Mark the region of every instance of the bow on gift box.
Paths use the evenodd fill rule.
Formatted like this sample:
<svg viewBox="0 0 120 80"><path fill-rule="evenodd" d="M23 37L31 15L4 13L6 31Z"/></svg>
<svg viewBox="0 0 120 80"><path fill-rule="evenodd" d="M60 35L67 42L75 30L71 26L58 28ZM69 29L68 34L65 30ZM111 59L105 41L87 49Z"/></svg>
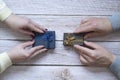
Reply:
<svg viewBox="0 0 120 80"><path fill-rule="evenodd" d="M45 35L40 39L46 40L50 42L54 40L54 36L53 38L54 35L51 33L45 33Z"/></svg>
<svg viewBox="0 0 120 80"><path fill-rule="evenodd" d="M33 46L35 46L42 45L48 49L54 49L55 47L55 31L46 31L46 32L42 34L35 32L34 31L35 36L34 40L35 38L35 42Z"/></svg>
<svg viewBox="0 0 120 80"><path fill-rule="evenodd" d="M73 34L67 33L65 37L64 44L65 42L65 45L73 46L74 44L78 44L83 43L83 39L81 38L76 38L75 34Z"/></svg>

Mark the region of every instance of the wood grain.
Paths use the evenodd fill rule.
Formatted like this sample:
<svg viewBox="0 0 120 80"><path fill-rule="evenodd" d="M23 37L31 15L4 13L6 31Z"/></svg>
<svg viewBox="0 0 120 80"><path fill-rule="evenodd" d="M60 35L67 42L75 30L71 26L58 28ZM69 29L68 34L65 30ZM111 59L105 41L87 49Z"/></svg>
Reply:
<svg viewBox="0 0 120 80"><path fill-rule="evenodd" d="M50 50L45 53L42 53L33 59L29 61L23 62L25 63L19 63L21 64L25 64L30 65L28 64L33 65L84 65L80 62L79 58L79 55L75 49L71 47L65 47L63 46L63 42L61 41L56 41L56 46L55 50ZM120 46L119 48L120 42L94 42L104 47L110 51L114 54L118 56L120 56ZM4 40L0 40L0 52L2 52L6 51L15 46L21 43L26 42L24 41L16 41Z"/></svg>
<svg viewBox="0 0 120 80"><path fill-rule="evenodd" d="M76 66L78 67L62 66L13 66L7 70L2 74L0 75L0 79L3 80L84 80L82 79L87 80L117 80L115 76L114 78L114 76L107 68L91 67L82 67Z"/></svg>
<svg viewBox="0 0 120 80"><path fill-rule="evenodd" d="M76 28L80 26L80 23L83 18L90 17L108 17L115 13L119 13L120 11L120 0L23 0L4 0L10 9L16 14L28 17L34 21L47 28L50 30L55 30L56 32L56 49L54 50L50 50L47 52L39 55L33 59L32 60L17 64L11 67L2 74L0 74L0 80L117 80L115 76L108 69L104 67L88 67L85 65L81 64L80 60L79 59L79 54L72 48L68 47L64 47L62 42L63 38L63 33L66 32L73 32ZM9 29L9 28L4 25L0 23L0 53L4 51L6 51L15 46L19 44L27 41L32 39L31 37L25 36ZM111 35L90 39L89 40L89 41L93 41L106 48L114 54L118 56L120 56L120 46L119 48L120 42L120 35L118 31L117 33L109 34Z"/></svg>
<svg viewBox="0 0 120 80"><path fill-rule="evenodd" d="M26 16L28 17L39 24L43 26L49 30L53 30L56 31L56 40L63 40L63 33L68 32L74 32L75 29L81 26L80 25L81 20L87 17L92 17L90 16L45 16L31 15ZM31 38L27 36L25 36L21 34L20 34L17 32L10 30L10 28L6 27L4 27L6 26L2 24L1 26L0 24L0 34L2 34L0 37L0 39L5 39L20 40L30 40ZM119 32L115 32L117 33L108 34L110 35L95 38L91 39L88 40L97 41L120 41L120 37L117 36L120 36ZM107 16L92 16L95 17L109 17ZM24 14L23 16L25 16Z"/></svg>
<svg viewBox="0 0 120 80"><path fill-rule="evenodd" d="M50 15L110 15L117 12L120 12L120 8L119 10L120 5L120 1L118 0L103 0L105 1L101 0L81 0L83 1L79 0L33 0L35 1L28 0L24 0L24 3L23 0L15 1L17 0L4 0L10 8L14 12L18 14L33 14Z"/></svg>

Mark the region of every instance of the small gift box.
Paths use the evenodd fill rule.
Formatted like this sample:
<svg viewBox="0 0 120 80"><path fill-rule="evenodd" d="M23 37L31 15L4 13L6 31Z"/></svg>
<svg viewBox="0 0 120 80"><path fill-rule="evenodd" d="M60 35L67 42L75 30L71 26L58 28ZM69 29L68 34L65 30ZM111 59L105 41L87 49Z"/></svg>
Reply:
<svg viewBox="0 0 120 80"><path fill-rule="evenodd" d="M46 31L46 32L41 34L36 32L34 32L35 36L34 38L35 42L33 45L33 46L37 46L42 45L46 48L49 49L54 49L55 47L55 31Z"/></svg>
<svg viewBox="0 0 120 80"><path fill-rule="evenodd" d="M64 37L63 44L65 46L72 46L76 44L79 45L83 46L84 42L84 34L80 34L72 33L64 33Z"/></svg>

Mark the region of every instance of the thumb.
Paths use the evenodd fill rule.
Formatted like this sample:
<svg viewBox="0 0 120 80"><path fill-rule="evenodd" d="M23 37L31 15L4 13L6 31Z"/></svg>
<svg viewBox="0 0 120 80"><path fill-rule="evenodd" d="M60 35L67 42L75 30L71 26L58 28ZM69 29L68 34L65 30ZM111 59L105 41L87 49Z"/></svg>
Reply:
<svg viewBox="0 0 120 80"><path fill-rule="evenodd" d="M91 54L92 50L86 47L81 46L77 45L74 45L74 48L78 50L79 52L80 50L80 54L84 54L90 56L91 56Z"/></svg>
<svg viewBox="0 0 120 80"><path fill-rule="evenodd" d="M91 42L84 41L84 44L89 47L93 49L95 49L99 47L99 45L95 43Z"/></svg>
<svg viewBox="0 0 120 80"><path fill-rule="evenodd" d="M83 33L92 32L93 30L91 26L90 25L89 26L87 22L86 24L84 24L77 28L74 32L75 33Z"/></svg>
<svg viewBox="0 0 120 80"><path fill-rule="evenodd" d="M29 41L24 43L23 43L20 45L24 48L29 47L27 46L32 46L34 42L35 41Z"/></svg>
<svg viewBox="0 0 120 80"><path fill-rule="evenodd" d="M94 43L90 42L85 42L87 41L84 42L86 46L87 45L89 47L94 48L92 49L85 47L83 47L78 45L74 45L74 49L75 48L79 51L80 51L81 56L82 55L86 55L92 58L95 58L93 56L94 50L93 49L98 47L98 45Z"/></svg>
<svg viewBox="0 0 120 80"><path fill-rule="evenodd" d="M96 32L91 32L85 35L85 39L94 37L98 36L98 33Z"/></svg>

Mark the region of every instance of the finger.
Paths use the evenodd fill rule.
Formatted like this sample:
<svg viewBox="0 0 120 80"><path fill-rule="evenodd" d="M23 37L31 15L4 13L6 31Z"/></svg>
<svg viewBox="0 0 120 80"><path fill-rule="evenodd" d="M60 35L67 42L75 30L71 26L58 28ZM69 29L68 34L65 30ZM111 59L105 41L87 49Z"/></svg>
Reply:
<svg viewBox="0 0 120 80"><path fill-rule="evenodd" d="M29 51L30 55L31 55L40 50L44 48L44 46L38 46L31 48Z"/></svg>
<svg viewBox="0 0 120 80"><path fill-rule="evenodd" d="M101 47L97 44L92 42L84 41L85 45L93 49L94 49Z"/></svg>
<svg viewBox="0 0 120 80"><path fill-rule="evenodd" d="M20 45L23 47L24 48L25 48L29 46L32 46L34 42L35 41L30 41L26 42Z"/></svg>
<svg viewBox="0 0 120 80"><path fill-rule="evenodd" d="M90 64L89 63L83 56L80 56L80 59L81 63L82 63L86 65Z"/></svg>
<svg viewBox="0 0 120 80"><path fill-rule="evenodd" d="M94 62L93 58L90 57L86 55L82 54L81 56L82 56L86 59L89 64L93 64Z"/></svg>
<svg viewBox="0 0 120 80"><path fill-rule="evenodd" d="M27 35L34 36L34 34L32 32L24 30L20 30L20 32Z"/></svg>
<svg viewBox="0 0 120 80"><path fill-rule="evenodd" d="M26 27L30 28L31 31L34 31L40 33L44 33L44 31L43 31L35 26L36 25L30 24Z"/></svg>
<svg viewBox="0 0 120 80"><path fill-rule="evenodd" d="M74 32L75 33L84 33L93 31L93 29L91 27L90 23L88 22L84 24L79 25L81 26L77 28Z"/></svg>
<svg viewBox="0 0 120 80"><path fill-rule="evenodd" d="M86 19L81 20L81 24L85 24L84 23L88 22L89 18L84 18Z"/></svg>
<svg viewBox="0 0 120 80"><path fill-rule="evenodd" d="M46 29L42 27L42 26L32 21L32 22L35 26L43 31L46 31Z"/></svg>
<svg viewBox="0 0 120 80"><path fill-rule="evenodd" d="M80 50L80 55L83 54L87 54L85 55L91 56L91 55L93 51L91 49L77 45L74 45L74 48L78 50L79 52Z"/></svg>
<svg viewBox="0 0 120 80"><path fill-rule="evenodd" d="M85 35L85 39L94 37L98 36L98 33L96 32L93 32L89 33Z"/></svg>
<svg viewBox="0 0 120 80"><path fill-rule="evenodd" d="M48 50L44 48L45 49L42 49L36 52L30 56L30 59L40 54L41 53L45 52L46 51Z"/></svg>

